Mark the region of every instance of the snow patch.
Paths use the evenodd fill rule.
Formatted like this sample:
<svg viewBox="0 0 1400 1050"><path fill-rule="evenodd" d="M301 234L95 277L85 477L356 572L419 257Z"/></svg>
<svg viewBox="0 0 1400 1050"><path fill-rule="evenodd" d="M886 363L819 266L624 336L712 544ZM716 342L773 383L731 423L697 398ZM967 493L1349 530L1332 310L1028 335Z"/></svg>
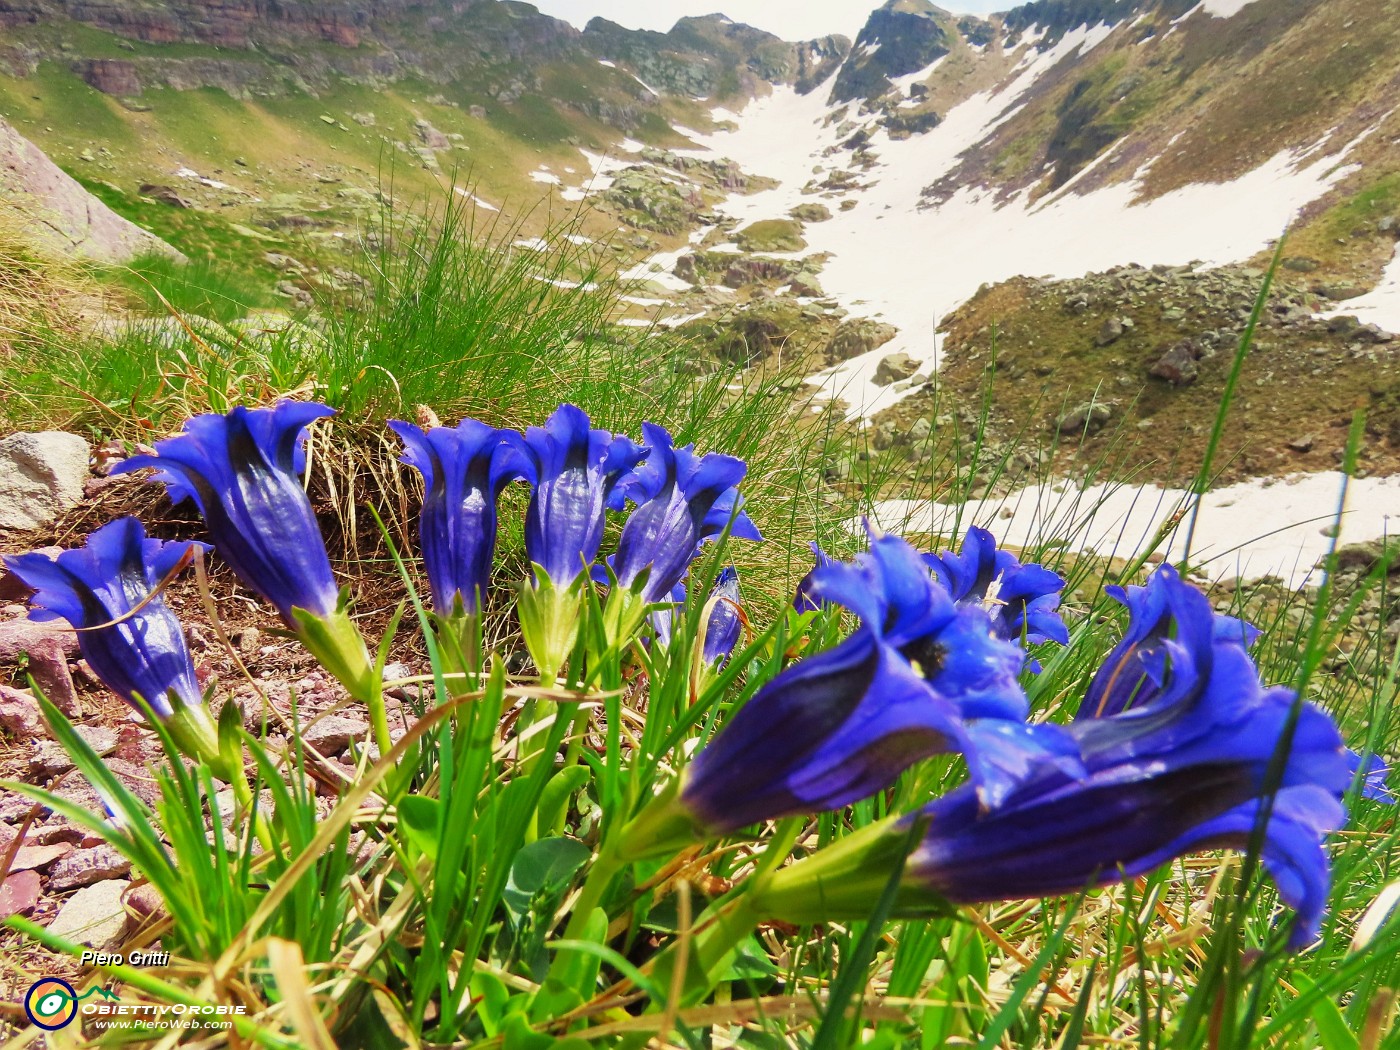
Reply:
<svg viewBox="0 0 1400 1050"><path fill-rule="evenodd" d="M1324 316L1355 315L1362 323L1372 323L1390 332L1400 331L1400 246L1397 246L1396 254L1383 272L1379 282L1373 290L1359 297L1345 301L1344 305Z"/></svg>
<svg viewBox="0 0 1400 1050"><path fill-rule="evenodd" d="M454 187L454 191L459 195L471 201L475 206L488 211L496 212L501 211L499 207L491 203L460 187Z"/></svg>
<svg viewBox="0 0 1400 1050"><path fill-rule="evenodd" d="M1210 266L1236 262L1266 247L1300 207L1317 198L1351 169L1343 164L1349 146L1323 161L1320 149L1281 153L1233 182L1191 185L1150 201L1139 201L1139 182L1131 180L1081 195L1070 191L1032 205L1024 192L1007 201L967 186L935 205L921 195L924 188L955 169L960 157L1020 111L1036 81L1069 55L1098 45L1113 29L1104 24L1074 30L1044 52L1029 52L1013 81L1001 91L977 93L952 109L934 130L902 140L891 140L882 129L872 139L880 162L860 178L867 188L844 195L862 206L807 227L808 253L831 253L821 277L824 290L857 316L880 316L901 331L880 355L903 352L931 368L937 368L936 323L972 296L980 284L1026 275L1066 278L1127 263L1178 265L1198 259ZM778 180L777 188L727 199L716 209L744 224L781 215L810 198L800 189L833 165L824 151L837 142L820 89L801 97L789 86L747 105L735 130L704 135L703 143L749 172ZM847 401L854 415L867 416L900 397L885 388L857 388L872 375L878 356L871 363L845 363L814 378L824 390ZM887 214L898 221L870 223L869 213Z"/></svg>
<svg viewBox="0 0 1400 1050"><path fill-rule="evenodd" d="M1147 548L1172 516L1186 509L1162 551L1169 562L1184 556L1192 497L1187 491L1152 486L1094 485L1081 488L1069 481L1057 481L958 506L926 501L896 500L877 503L871 519L883 529L945 534L973 523L987 526L1003 543L1023 547L1051 537L1064 540L1071 550L1127 556ZM1213 579L1277 577L1293 588L1317 582L1321 572L1316 567L1333 542L1325 534L1336 520L1344 476L1337 472L1321 472L1282 479L1256 479L1214 490L1203 497L1192 543L1190 562ZM1391 536L1400 526L1400 477L1351 479L1336 543L1350 544Z"/></svg>
<svg viewBox="0 0 1400 1050"><path fill-rule="evenodd" d="M534 182L551 185L560 185L562 181L559 176L547 170L547 168L542 167L531 172L529 176Z"/></svg>
<svg viewBox="0 0 1400 1050"><path fill-rule="evenodd" d="M200 175L197 171L183 166L175 172L176 177L197 181L204 186L216 189L234 189L230 184Z"/></svg>
<svg viewBox="0 0 1400 1050"><path fill-rule="evenodd" d="M1232 18L1255 0L1202 0L1199 4L1188 13L1188 15L1198 11L1216 18L1225 19Z"/></svg>

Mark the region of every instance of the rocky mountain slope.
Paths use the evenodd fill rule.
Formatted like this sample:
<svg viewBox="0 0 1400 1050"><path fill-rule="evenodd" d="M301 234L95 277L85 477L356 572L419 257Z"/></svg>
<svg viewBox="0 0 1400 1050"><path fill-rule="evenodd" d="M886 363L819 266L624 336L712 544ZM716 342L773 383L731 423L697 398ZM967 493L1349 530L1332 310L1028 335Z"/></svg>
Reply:
<svg viewBox="0 0 1400 1050"><path fill-rule="evenodd" d="M1257 374L1267 390L1285 375L1337 384L1338 397L1388 401L1362 373L1389 362L1389 343L1351 334L1400 326L1400 16L1400 0L1037 0L991 18L958 17L923 0L891 0L872 14L854 43L836 37L793 44L719 16L682 19L669 33L637 32L597 18L581 31L521 3L487 0L162 4L0 0L0 112L104 202L186 250L265 270L291 295L320 280L387 189L401 199L439 192L453 177L483 215L518 217L521 250L539 250L535 234L582 207L573 237L594 241L640 284L620 321L681 327L720 357L755 365L804 363L816 383L863 418L891 410L937 418L925 387L941 370L950 384L980 373L990 330L1033 377L1037 403L1078 407L1107 379L1113 405L1176 405L1154 419L1195 419L1238 332L1240 306L1286 225L1285 275L1300 364ZM1182 318L1157 323L1159 290L1085 275L1162 265L1189 287ZM1270 451L1236 458L1241 472L1328 464L1337 449L1319 437L1312 452ZM1094 308L1065 316L1049 281L1085 281ZM1282 442L1324 432L1341 409L1330 402ZM1137 325L1121 342L1097 343L1095 326L1127 318ZM1044 338L1021 346L1052 313L1073 347ZM1354 327L1306 320L1335 310L1360 314ZM1084 442L1109 441L1114 427L1088 428Z"/></svg>

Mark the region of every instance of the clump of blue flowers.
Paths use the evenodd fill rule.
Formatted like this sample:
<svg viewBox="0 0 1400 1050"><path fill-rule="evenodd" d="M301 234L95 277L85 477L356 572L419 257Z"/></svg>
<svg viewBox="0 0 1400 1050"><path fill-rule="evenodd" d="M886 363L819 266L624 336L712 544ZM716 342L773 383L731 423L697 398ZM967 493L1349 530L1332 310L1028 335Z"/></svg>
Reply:
<svg viewBox="0 0 1400 1050"><path fill-rule="evenodd" d="M927 916L982 902L1070 894L1134 877L1193 851L1258 847L1261 860L1289 911L1286 946L1298 951L1318 937L1330 887L1326 837L1344 824L1347 793L1387 802L1385 763L1347 749L1331 716L1288 689L1265 685L1250 651L1258 633L1243 621L1214 613L1204 594L1164 566L1140 585L1108 591L1128 611L1125 634L1094 673L1076 684L1077 715L1065 724L1036 720L1027 692L1047 683L1034 657L1074 640L1061 611L1064 578L999 546L988 530L969 529L957 550L924 553L903 538L868 529L867 550L843 561L812 547L814 561L768 633L752 629L729 543L763 540L740 490L749 466L737 457L678 444L664 426L643 423L638 441L597 426L581 408L566 404L524 434L467 418L450 427L389 423L424 490L417 537L433 615L424 618L430 640L481 639L482 618L509 607L539 682L516 721L517 738L547 725L551 749L516 750L498 772L540 786L530 834L562 827L569 794L597 771L607 812L562 942L602 936L634 901L608 909L608 889L628 864L713 848L728 838L766 838L775 857L697 926L685 999L713 985L727 952L764 921L815 923L866 917L886 887L895 886L894 915ZM153 470L174 501L194 500L215 554L276 611L284 626L368 708L379 753L391 748L381 677L390 642L368 646L333 570L305 483L307 428L334 414L325 405L290 402L200 416L119 471ZM166 726L188 756L231 778L239 772L199 690L182 628L161 592L206 544L157 541L130 517L97 529L81 550L5 558L6 566L35 590L31 616L70 622L86 660L113 691ZM588 740L590 708L603 708L607 732L623 739L621 695L648 683L680 716L684 733L640 731L599 759ZM499 508L510 485L528 486L522 572L497 586ZM872 800L873 822L789 859L804 819ZM456 647L467 700L484 681L503 682L502 660L475 644ZM491 714L484 770L509 753ZM660 783L623 783L622 764L638 759ZM958 773L951 790L927 772L935 755ZM667 988L677 960L662 953L651 983ZM592 698L608 660L607 704L566 704ZM421 821L436 803L425 798L399 815ZM566 950L560 971L581 964ZM659 681L678 667L684 680Z"/></svg>

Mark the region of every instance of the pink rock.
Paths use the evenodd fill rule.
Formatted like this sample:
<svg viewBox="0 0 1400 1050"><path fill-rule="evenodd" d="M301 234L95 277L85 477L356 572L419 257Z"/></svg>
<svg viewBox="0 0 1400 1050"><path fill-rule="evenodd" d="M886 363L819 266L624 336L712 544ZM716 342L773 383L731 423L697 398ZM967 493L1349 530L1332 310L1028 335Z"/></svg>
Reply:
<svg viewBox="0 0 1400 1050"><path fill-rule="evenodd" d="M17 852L10 866L11 872L36 871L44 869L73 852L74 848L70 843L59 843L45 845L22 846Z"/></svg>
<svg viewBox="0 0 1400 1050"><path fill-rule="evenodd" d="M31 870L14 873L8 877L0 887L0 917L30 913L37 904L40 890L40 878L37 872Z"/></svg>
<svg viewBox="0 0 1400 1050"><path fill-rule="evenodd" d="M77 655L77 640L74 632L44 623L23 620L0 622L0 666L17 664L22 657L27 657L27 671L47 698L68 717L77 717L82 713L67 660Z"/></svg>
<svg viewBox="0 0 1400 1050"><path fill-rule="evenodd" d="M43 722L36 700L31 694L0 684L0 730L19 740L29 740L47 736L47 730Z"/></svg>
<svg viewBox="0 0 1400 1050"><path fill-rule="evenodd" d="M62 621L39 622L27 620L0 623L0 664L13 664L26 652L32 654L37 647L42 647L51 642L57 643L59 650L63 656L76 658L78 654L77 635Z"/></svg>

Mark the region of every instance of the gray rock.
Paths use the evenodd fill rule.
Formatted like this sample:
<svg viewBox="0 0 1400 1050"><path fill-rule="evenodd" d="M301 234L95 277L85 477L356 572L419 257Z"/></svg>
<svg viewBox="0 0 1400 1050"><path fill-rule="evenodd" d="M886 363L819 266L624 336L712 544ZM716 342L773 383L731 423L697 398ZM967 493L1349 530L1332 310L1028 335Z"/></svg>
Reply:
<svg viewBox="0 0 1400 1050"><path fill-rule="evenodd" d="M1148 370L1151 375L1165 379L1175 385L1187 385L1195 381L1199 373L1196 354L1188 341L1174 346L1164 353Z"/></svg>
<svg viewBox="0 0 1400 1050"><path fill-rule="evenodd" d="M1124 333L1124 326L1121 319L1117 317L1108 317L1104 322L1095 338L1095 344L1101 347L1107 346L1117 341Z"/></svg>
<svg viewBox="0 0 1400 1050"><path fill-rule="evenodd" d="M20 231L46 248L101 263L124 263L141 254L152 251L183 259L182 255L163 241L115 213L61 169L35 145L17 133L9 124L0 118L0 198L15 206L7 210L18 219Z"/></svg>
<svg viewBox="0 0 1400 1050"><path fill-rule="evenodd" d="M103 844L96 847L70 852L53 863L49 870L48 887L50 891L64 891L127 875L131 868L131 862L110 845Z"/></svg>
<svg viewBox="0 0 1400 1050"><path fill-rule="evenodd" d="M127 880L109 880L82 888L65 902L48 928L51 934L86 945L97 950L106 950L119 947L128 922L128 914L123 903L123 895L130 884Z"/></svg>
<svg viewBox="0 0 1400 1050"><path fill-rule="evenodd" d="M450 148L450 141L444 133L425 120L418 117L414 122L415 130L424 147L435 150Z"/></svg>
<svg viewBox="0 0 1400 1050"><path fill-rule="evenodd" d="M1293 451L1299 453L1307 453L1313 449L1315 441L1311 435L1307 435L1294 438L1288 442L1288 448Z"/></svg>
<svg viewBox="0 0 1400 1050"><path fill-rule="evenodd" d="M191 209L195 206L191 201L181 195L174 187L158 184L142 184L138 191L140 195L156 202L165 204L181 209Z"/></svg>
<svg viewBox="0 0 1400 1050"><path fill-rule="evenodd" d="M30 757L30 768L37 774L52 776L75 767L67 752L58 741L42 741ZM117 730L106 726L79 725L74 727L76 733L98 756L106 756L115 750L118 740Z"/></svg>
<svg viewBox="0 0 1400 1050"><path fill-rule="evenodd" d="M81 436L58 431L46 431L37 433L18 433L0 440L0 529L25 530L41 527L52 522L58 515L76 505L83 497L83 486L89 476L90 447Z"/></svg>
<svg viewBox="0 0 1400 1050"><path fill-rule="evenodd" d="M308 725L301 734L302 741L326 756L336 755L343 751L352 740L363 740L368 730L368 723L362 719L340 715L329 715Z"/></svg>
<svg viewBox="0 0 1400 1050"><path fill-rule="evenodd" d="M1055 428L1057 432L1063 435L1093 434L1102 429L1113 416L1111 405L1099 402L1087 402L1068 411L1056 420Z"/></svg>
<svg viewBox="0 0 1400 1050"><path fill-rule="evenodd" d="M927 442L933 432L933 425L927 418L922 418L915 421L910 427L907 433L909 443L917 448Z"/></svg>
<svg viewBox="0 0 1400 1050"><path fill-rule="evenodd" d="M909 378L916 374L920 366L919 362L903 352L897 352L882 358L876 367L873 377L873 383L878 386L886 386Z"/></svg>

